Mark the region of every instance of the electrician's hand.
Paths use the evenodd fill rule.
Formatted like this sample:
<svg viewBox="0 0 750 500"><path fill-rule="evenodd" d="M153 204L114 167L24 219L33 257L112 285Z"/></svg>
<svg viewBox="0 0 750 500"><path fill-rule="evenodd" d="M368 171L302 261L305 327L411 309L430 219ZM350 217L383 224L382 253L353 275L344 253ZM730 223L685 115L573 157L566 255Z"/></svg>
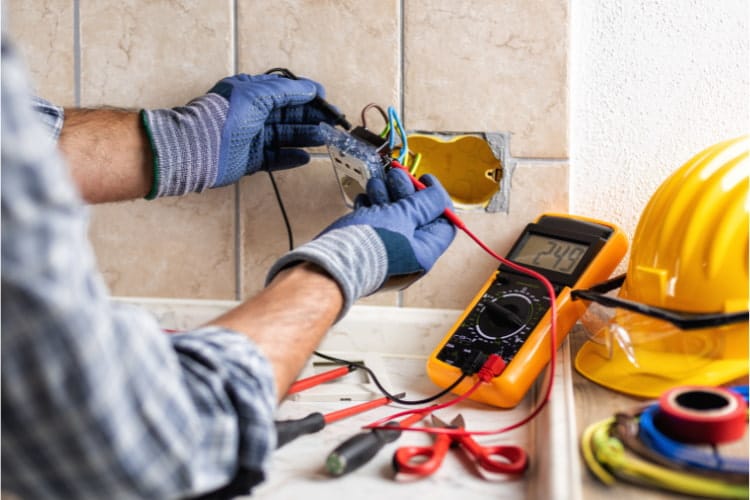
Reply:
<svg viewBox="0 0 750 500"><path fill-rule="evenodd" d="M316 96L324 96L324 88L316 82L306 79L293 79L273 74L253 76L240 74L220 80L206 95L195 99L183 107L141 111L142 119L150 140L154 157L154 183L148 198L182 194L227 185L260 170L279 170L303 165L309 161L309 154L300 148L322 145L323 139L318 126L323 121L331 123L331 118L310 103Z"/></svg>
<svg viewBox="0 0 750 500"><path fill-rule="evenodd" d="M367 195L358 198L353 212L337 220L312 241L282 257L270 270L268 281L281 269L298 261L311 261L322 267L337 280L345 296L345 310L359 298L384 288L405 288L428 271L455 238L456 228L442 215L446 208L452 208L450 198L435 177L427 175L420 179L428 188L416 192L407 174L399 169L389 169L385 179L371 179L367 186Z"/></svg>
<svg viewBox="0 0 750 500"><path fill-rule="evenodd" d="M441 216L446 209L452 205L449 197L437 179L431 175L426 175L420 180L428 187L417 193L407 174L399 169L393 168L388 171L385 182L379 178L371 178L367 185L367 195L359 197L355 202L356 210L331 224L323 233L355 225L365 225L371 227L377 234L385 246L388 256L387 279L402 277L416 278L427 272L447 248L455 237L456 229L448 220Z"/></svg>

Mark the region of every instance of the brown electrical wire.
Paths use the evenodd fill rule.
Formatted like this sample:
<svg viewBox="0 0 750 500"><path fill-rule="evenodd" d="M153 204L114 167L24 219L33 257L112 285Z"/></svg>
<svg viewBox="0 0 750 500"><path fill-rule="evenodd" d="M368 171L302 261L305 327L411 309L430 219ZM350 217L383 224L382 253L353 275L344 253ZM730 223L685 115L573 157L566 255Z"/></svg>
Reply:
<svg viewBox="0 0 750 500"><path fill-rule="evenodd" d="M633 414L621 412L615 414L615 421L610 428L610 435L618 439L629 450L640 457L669 469L739 485L746 485L748 481L748 474L719 471L694 467L670 460L652 449L642 442L638 436L638 412Z"/></svg>
<svg viewBox="0 0 750 500"><path fill-rule="evenodd" d="M375 103L370 103L364 107L361 112L361 119L362 127L367 129L366 116L367 111L371 109L376 109L380 114L384 121L387 127L388 121L387 113L382 107Z"/></svg>

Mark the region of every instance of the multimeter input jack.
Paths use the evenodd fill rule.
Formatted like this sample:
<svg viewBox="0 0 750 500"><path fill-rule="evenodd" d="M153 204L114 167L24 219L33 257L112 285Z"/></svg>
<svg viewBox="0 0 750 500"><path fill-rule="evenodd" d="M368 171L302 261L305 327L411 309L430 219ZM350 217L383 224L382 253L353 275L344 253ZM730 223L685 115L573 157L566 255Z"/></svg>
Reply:
<svg viewBox="0 0 750 500"><path fill-rule="evenodd" d="M468 355L462 359L461 363L458 367L464 375L470 376L478 373L487 361L488 355L481 351L477 351Z"/></svg>

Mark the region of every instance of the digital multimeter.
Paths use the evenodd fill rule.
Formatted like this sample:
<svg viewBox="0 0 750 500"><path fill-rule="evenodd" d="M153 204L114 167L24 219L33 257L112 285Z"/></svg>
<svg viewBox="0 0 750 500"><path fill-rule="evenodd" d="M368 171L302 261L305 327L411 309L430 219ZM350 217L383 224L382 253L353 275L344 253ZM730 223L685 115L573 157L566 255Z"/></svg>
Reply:
<svg viewBox="0 0 750 500"><path fill-rule="evenodd" d="M471 399L506 408L517 405L550 359L550 300L545 288L537 279L501 264L484 285L449 332L432 353L427 363L427 374L438 386L447 387L456 381L462 373L475 374L490 354L497 354L507 363L505 370L488 384L483 384L472 394ZM509 252L507 259L544 275L553 285L557 298L557 348L561 345L568 332L585 311L586 302L571 300L570 291L575 288L587 288L608 278L626 253L627 240L623 232L615 225L579 216L563 214L545 214L527 226ZM475 384L468 377L452 391L462 395Z"/></svg>

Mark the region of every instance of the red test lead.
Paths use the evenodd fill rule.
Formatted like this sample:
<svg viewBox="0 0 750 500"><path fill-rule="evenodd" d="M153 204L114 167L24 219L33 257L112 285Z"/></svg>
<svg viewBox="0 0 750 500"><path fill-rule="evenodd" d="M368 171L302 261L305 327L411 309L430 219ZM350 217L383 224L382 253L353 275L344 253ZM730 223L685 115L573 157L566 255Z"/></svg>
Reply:
<svg viewBox="0 0 750 500"><path fill-rule="evenodd" d="M384 397L377 399L328 413L324 415L325 423L328 424L342 419L351 416L382 406L386 405L393 400L389 397ZM401 393L394 396L398 398L405 396L405 393Z"/></svg>
<svg viewBox="0 0 750 500"><path fill-rule="evenodd" d="M316 386L331 380L344 376L353 371L358 367L354 364L350 364L345 366L341 366L331 370L296 381L291 385L287 391L287 395L293 394Z"/></svg>
<svg viewBox="0 0 750 500"><path fill-rule="evenodd" d="M375 408L386 405L391 402L391 398L387 397L383 397L378 399L355 405L350 407L324 414L317 412L312 413L300 419L277 421L275 423L277 435L277 449L304 434L311 434L320 431L328 424L369 410ZM404 397L404 393L393 396L397 398Z"/></svg>

